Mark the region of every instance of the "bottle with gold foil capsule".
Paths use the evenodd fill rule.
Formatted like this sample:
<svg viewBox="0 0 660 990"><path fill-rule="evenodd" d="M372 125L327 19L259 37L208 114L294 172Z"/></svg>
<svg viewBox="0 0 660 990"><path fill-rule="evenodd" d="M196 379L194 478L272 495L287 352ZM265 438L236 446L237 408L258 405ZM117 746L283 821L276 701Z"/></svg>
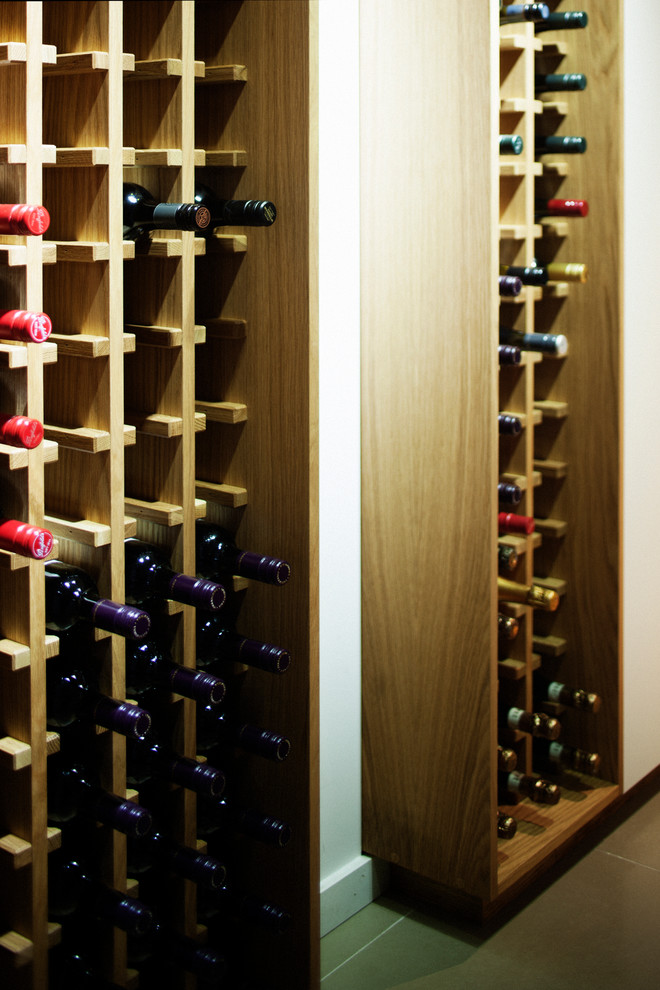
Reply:
<svg viewBox="0 0 660 990"><path fill-rule="evenodd" d="M566 744L555 741L535 740L533 750L533 758L534 766L546 773L558 774L565 770L593 775L597 775L600 769L601 759L599 754Z"/></svg>
<svg viewBox="0 0 660 990"><path fill-rule="evenodd" d="M543 266L548 275L548 282L576 282L584 284L588 278L588 267L586 263L565 263L553 262Z"/></svg>
<svg viewBox="0 0 660 990"><path fill-rule="evenodd" d="M505 725L509 730L527 733L536 738L543 738L555 741L561 733L561 725L558 719L541 712L530 712L520 708L512 706L505 710Z"/></svg>
<svg viewBox="0 0 660 990"><path fill-rule="evenodd" d="M503 771L510 772L516 769L517 763L517 755L514 749L506 748L498 744L497 749L497 764L498 770Z"/></svg>
<svg viewBox="0 0 660 990"><path fill-rule="evenodd" d="M519 561L519 556L515 547L504 543L498 543L498 568L500 572L511 572L515 569Z"/></svg>
<svg viewBox="0 0 660 990"><path fill-rule="evenodd" d="M555 611L559 604L559 595L554 590L542 587L536 584L526 585L498 576L498 599L527 605L545 611Z"/></svg>
<svg viewBox="0 0 660 990"><path fill-rule="evenodd" d="M560 801L561 791L557 784L539 777L527 774L515 770L507 774L498 773L498 782L501 795L510 795L516 799L526 797L535 802L541 804L555 805Z"/></svg>
<svg viewBox="0 0 660 990"><path fill-rule="evenodd" d="M498 637L501 642L508 642L513 640L517 637L519 630L519 622L515 617L504 615L500 613L497 618L498 620Z"/></svg>
<svg viewBox="0 0 660 990"><path fill-rule="evenodd" d="M498 838L507 840L511 839L515 836L517 829L517 823L515 818L499 810L497 812L497 834Z"/></svg>

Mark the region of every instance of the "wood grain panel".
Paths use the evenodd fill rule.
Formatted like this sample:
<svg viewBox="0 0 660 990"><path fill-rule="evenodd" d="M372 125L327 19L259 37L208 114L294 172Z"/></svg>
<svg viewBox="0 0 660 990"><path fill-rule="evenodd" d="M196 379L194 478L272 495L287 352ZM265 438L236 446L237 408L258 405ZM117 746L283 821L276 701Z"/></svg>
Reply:
<svg viewBox="0 0 660 990"><path fill-rule="evenodd" d="M363 421L363 809L365 851L488 898L494 854L491 801L494 718L490 685L494 670L494 565L496 493L495 266L495 105L487 97L492 85L491 24L460 7L445 8L441 19L434 4L364 3L361 7L361 73ZM468 76L462 70L459 52L465 44L472 54ZM447 105L461 110L449 116L439 110Z"/></svg>

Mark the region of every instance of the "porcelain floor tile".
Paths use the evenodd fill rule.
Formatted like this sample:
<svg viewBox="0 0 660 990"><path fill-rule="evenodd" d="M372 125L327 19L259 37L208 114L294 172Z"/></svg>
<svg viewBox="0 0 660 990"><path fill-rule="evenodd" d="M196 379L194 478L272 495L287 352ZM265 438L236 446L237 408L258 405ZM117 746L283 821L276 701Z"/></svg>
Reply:
<svg viewBox="0 0 660 990"><path fill-rule="evenodd" d="M393 925L400 921L410 908L390 898L383 896L360 911L323 937L321 941L321 971L322 979L364 947L380 936Z"/></svg>

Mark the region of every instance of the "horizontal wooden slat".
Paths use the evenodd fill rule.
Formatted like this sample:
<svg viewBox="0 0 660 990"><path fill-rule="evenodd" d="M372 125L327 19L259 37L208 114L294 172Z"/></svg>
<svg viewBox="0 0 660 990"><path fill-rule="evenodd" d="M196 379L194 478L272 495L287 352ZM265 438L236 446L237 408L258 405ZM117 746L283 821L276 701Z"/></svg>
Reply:
<svg viewBox="0 0 660 990"><path fill-rule="evenodd" d="M246 489L234 486L196 480L195 485L195 491L196 495L216 504L234 508L247 504L248 498Z"/></svg>
<svg viewBox="0 0 660 990"><path fill-rule="evenodd" d="M218 317L206 320L204 324L208 336L212 337L232 339L241 339L247 336L247 319Z"/></svg>
<svg viewBox="0 0 660 990"><path fill-rule="evenodd" d="M214 150L212 151L206 150L206 162L207 166L229 167L245 167L248 163L248 158L246 150Z"/></svg>
<svg viewBox="0 0 660 990"><path fill-rule="evenodd" d="M134 426L137 432L154 436L166 438L181 436L183 432L183 418L178 416L172 416L161 414L146 414L133 412L129 410L124 413L126 422Z"/></svg>
<svg viewBox="0 0 660 990"><path fill-rule="evenodd" d="M198 82L211 83L223 83L244 82L248 79L247 66L238 64L226 65L204 66L204 76Z"/></svg>
<svg viewBox="0 0 660 990"><path fill-rule="evenodd" d="M52 533L60 538L69 539L81 544L92 547L97 547L109 545L112 539L111 526L91 521L86 519L70 520L48 514L44 516L44 524L50 529Z"/></svg>
<svg viewBox="0 0 660 990"><path fill-rule="evenodd" d="M22 769L30 765L32 758L32 753L31 746L27 743L17 740L10 736L0 737L0 767L5 770L14 771Z"/></svg>
<svg viewBox="0 0 660 990"><path fill-rule="evenodd" d="M57 247L57 255L58 261L63 261L85 263L89 263L99 261L105 261L109 259L109 244L105 242L61 241L54 241Z"/></svg>
<svg viewBox="0 0 660 990"><path fill-rule="evenodd" d="M4 957L8 965L14 968L19 968L31 962L33 957L33 942L13 930L0 935L0 959Z"/></svg>
<svg viewBox="0 0 660 990"><path fill-rule="evenodd" d="M194 403L196 411L205 413L209 421L219 422L227 424L236 424L247 420L247 406L241 403L227 402L210 402L198 400Z"/></svg>
<svg viewBox="0 0 660 990"><path fill-rule="evenodd" d="M60 446L85 452L92 453L110 449L110 434L106 431L83 427L73 428L60 427L49 424L44 424L44 436L48 439L55 440Z"/></svg>
<svg viewBox="0 0 660 990"><path fill-rule="evenodd" d="M135 162L136 166L158 166L181 167L183 160L183 154L181 149L171 148L143 149L135 148Z"/></svg>
<svg viewBox="0 0 660 990"><path fill-rule="evenodd" d="M246 235L224 234L216 234L206 240L206 254L218 253L225 254L243 253L247 251L248 244Z"/></svg>
<svg viewBox="0 0 660 990"><path fill-rule="evenodd" d="M109 64L109 54L105 51L89 51L85 52L58 53L55 65L44 65L44 75L48 76L108 70Z"/></svg>
<svg viewBox="0 0 660 990"><path fill-rule="evenodd" d="M183 510L182 506L159 501L152 502L125 497L125 511L141 520L157 523L168 527L179 525L183 522Z"/></svg>

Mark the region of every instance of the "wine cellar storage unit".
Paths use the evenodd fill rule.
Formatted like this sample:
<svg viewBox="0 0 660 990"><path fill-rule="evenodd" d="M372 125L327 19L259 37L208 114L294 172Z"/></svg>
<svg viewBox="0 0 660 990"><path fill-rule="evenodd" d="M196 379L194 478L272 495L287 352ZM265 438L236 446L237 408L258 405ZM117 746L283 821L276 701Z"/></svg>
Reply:
<svg viewBox="0 0 660 990"><path fill-rule="evenodd" d="M227 960L226 986L310 987L318 982L316 327L315 5L304 2L90 2L8 2L0 5L0 87L5 117L0 157L4 201L46 205L51 224L42 236L0 235L3 308L48 313L54 329L46 343L0 342L1 413L27 415L44 423L44 441L32 450L0 445L3 516L46 527L56 540L51 557L83 570L104 599L143 606L126 562L131 537L157 546L176 573L195 575L198 519L232 533L239 547L287 560L292 576L281 588L228 571L219 630L231 642L233 623L242 636L283 648L269 653L277 674L205 646L204 663L226 684L226 718L281 734L279 761L265 760L232 744L211 748L205 765L200 709L191 697L139 683L134 641L82 622L80 636L46 627L45 562L0 550L0 983L23 990L82 984L89 966L94 984L151 987L165 958L168 986L195 987L203 967ZM99 726L53 729L56 698L49 685L70 662L107 696L136 703L151 713L159 745L193 760L195 780L226 780L226 811L235 825L220 842L207 833L222 823L188 785L142 781L123 734ZM57 819L56 796L73 762L78 774L116 796L125 820L140 823L144 804L165 839L223 861L228 890L209 894L183 868L140 872L120 826ZM220 226L208 237L174 228L135 238L122 227L122 183L137 183L159 202L191 203L200 182L221 198L270 200L278 219L270 227ZM194 672L203 634L193 606L164 597L147 603L153 652ZM269 816L263 827L280 828L281 849L248 837L250 821L240 809ZM114 910L150 932L137 941ZM100 881L120 893L95 895ZM95 920L101 904L112 920Z"/></svg>
<svg viewBox="0 0 660 990"><path fill-rule="evenodd" d="M549 3L552 14L578 8L589 16L586 28L537 31L533 23L498 22L497 3L443 5L441 18L432 0L412 4L364 0L361 17L362 174L363 366L363 811L365 851L391 862L394 885L478 916L487 916L522 889L621 793L619 496L621 151L620 2ZM541 760L543 743L517 728L508 713L514 708L557 718L562 728L557 742L600 756L600 772L547 771ZM559 803L539 803L499 791L497 744L514 751L518 770L560 785ZM561 599L555 612L498 599L498 541L516 548L519 562L506 576L522 586L542 585ZM566 335L567 355L550 357L524 348L520 364L498 366L498 325L526 333ZM586 283L553 273L546 285L525 285L516 297L499 296L497 276L509 266L586 264ZM530 534L497 534L499 483L518 485L523 498L513 512L536 521ZM603 699L599 712L580 711L542 695L547 681L584 689ZM550 153L534 147L546 136L586 137L586 153ZM588 216L551 216L550 199L587 200ZM585 74L586 88L564 90L535 78L566 73ZM512 839L497 838L497 807L518 822ZM498 641L498 613L518 621L518 636ZM523 140L521 154L499 154L499 134ZM516 418L516 435L498 434L498 413ZM395 228L382 204L401 203ZM393 120L396 124L396 155L391 145Z"/></svg>

